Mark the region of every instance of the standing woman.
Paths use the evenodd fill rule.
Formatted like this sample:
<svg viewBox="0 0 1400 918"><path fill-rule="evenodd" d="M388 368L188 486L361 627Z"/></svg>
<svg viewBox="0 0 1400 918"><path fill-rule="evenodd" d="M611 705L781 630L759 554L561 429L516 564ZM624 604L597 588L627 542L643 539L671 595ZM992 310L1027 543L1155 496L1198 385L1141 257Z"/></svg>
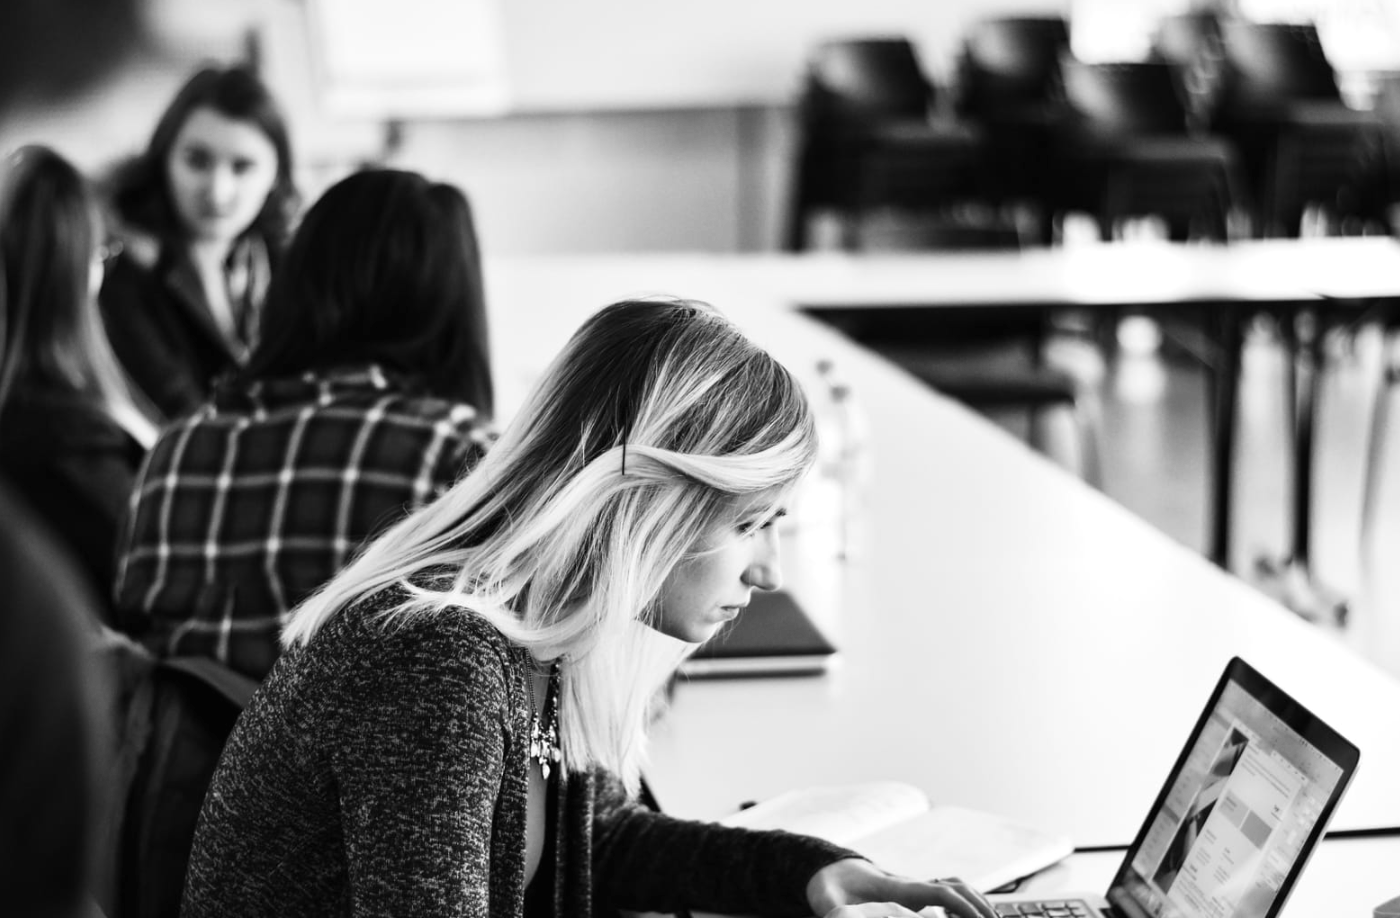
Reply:
<svg viewBox="0 0 1400 918"><path fill-rule="evenodd" d="M88 575L94 596L110 594L118 528L143 451L155 440L155 427L135 406L103 331L95 300L106 255L98 206L85 180L71 164L48 148L31 146L12 154L0 199L0 261L3 265L3 301L0 305L0 473L58 535Z"/></svg>
<svg viewBox="0 0 1400 918"><path fill-rule="evenodd" d="M651 699L684 653L738 615L754 591L781 585L776 517L817 453L811 413L793 376L714 310L696 303L631 301L607 307L582 326L484 460L444 495L388 530L294 613L282 637L286 651L233 730L205 802L190 858L182 916L206 916L588 916L626 910L846 916L912 915L911 907L943 905L960 918L995 918L983 899L958 881L923 882L890 876L851 852L812 838L680 820L651 811L636 801Z"/></svg>
<svg viewBox="0 0 1400 918"><path fill-rule="evenodd" d="M111 206L125 245L103 284L101 302L108 333L119 359L144 394L168 420L186 414L206 398L216 377L244 364L257 338L261 305L298 203L286 121L265 85L247 68L203 69L183 87L158 122L146 151L117 170L110 185Z"/></svg>

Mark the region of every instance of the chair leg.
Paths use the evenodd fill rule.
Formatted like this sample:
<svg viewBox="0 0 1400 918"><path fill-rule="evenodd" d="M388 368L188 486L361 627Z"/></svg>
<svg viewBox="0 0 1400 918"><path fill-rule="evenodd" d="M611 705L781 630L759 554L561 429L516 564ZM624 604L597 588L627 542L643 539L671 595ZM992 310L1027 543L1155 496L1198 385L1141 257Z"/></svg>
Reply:
<svg viewBox="0 0 1400 918"><path fill-rule="evenodd" d="M802 252L809 247L809 216L806 208L799 206L792 206L789 211L783 233L783 250L792 253Z"/></svg>

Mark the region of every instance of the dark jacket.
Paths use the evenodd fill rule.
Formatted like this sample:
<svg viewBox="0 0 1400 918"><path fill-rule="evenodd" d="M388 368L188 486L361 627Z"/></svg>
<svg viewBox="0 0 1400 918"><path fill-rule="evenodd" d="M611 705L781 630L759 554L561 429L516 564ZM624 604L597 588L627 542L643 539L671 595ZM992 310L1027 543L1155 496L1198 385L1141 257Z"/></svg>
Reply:
<svg viewBox="0 0 1400 918"><path fill-rule="evenodd" d="M92 600L56 539L4 483L0 483L0 707L0 870L4 887L2 912L7 916L72 916L90 914L80 904L98 816L103 810L99 738L107 687L94 671L87 648L95 614Z"/></svg>
<svg viewBox="0 0 1400 918"><path fill-rule="evenodd" d="M107 335L121 364L140 390L168 421L190 413L210 396L215 378L244 364L248 348L228 340L212 318L203 288L193 265L168 245L154 259L133 245L108 269L99 298Z"/></svg>
<svg viewBox="0 0 1400 918"><path fill-rule="evenodd" d="M114 576L117 536L143 452L141 446L90 398L56 389L16 390L0 413L0 472L12 485L16 493L60 537L88 578L92 595L110 598Z"/></svg>

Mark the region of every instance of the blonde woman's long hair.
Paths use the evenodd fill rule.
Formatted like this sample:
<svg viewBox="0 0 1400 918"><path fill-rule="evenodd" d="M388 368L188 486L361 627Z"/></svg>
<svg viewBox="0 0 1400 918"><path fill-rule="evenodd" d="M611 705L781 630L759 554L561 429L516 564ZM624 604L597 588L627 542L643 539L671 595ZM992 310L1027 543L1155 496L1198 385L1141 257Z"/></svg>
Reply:
<svg viewBox="0 0 1400 918"><path fill-rule="evenodd" d="M792 487L812 465L817 447L811 413L799 385L789 372L713 308L701 302L622 301L597 312L574 336L483 461L443 496L400 522L366 547L340 574L295 610L281 638L288 649L306 643L338 612L397 583L407 586L411 598L384 613L387 626L428 614L476 614L540 659L564 657L560 730L566 766L575 771L602 765L635 789L645 746L645 728L654 694L689 647L655 634L656 600L667 576L719 524L738 523L741 515Z"/></svg>

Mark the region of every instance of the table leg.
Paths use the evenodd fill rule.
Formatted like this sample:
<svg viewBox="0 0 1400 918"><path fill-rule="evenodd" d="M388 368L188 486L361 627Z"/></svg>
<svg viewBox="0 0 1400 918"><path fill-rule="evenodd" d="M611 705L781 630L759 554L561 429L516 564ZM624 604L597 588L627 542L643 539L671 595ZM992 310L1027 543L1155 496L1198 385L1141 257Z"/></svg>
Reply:
<svg viewBox="0 0 1400 918"><path fill-rule="evenodd" d="M1264 589L1306 620L1345 624L1349 609L1346 599L1339 593L1319 582L1310 568L1311 503L1315 421L1323 355L1324 321L1322 316L1302 312L1284 319L1284 338L1288 352L1293 443L1291 457L1293 476L1290 508L1292 521L1289 553L1282 560L1260 559L1256 566Z"/></svg>
<svg viewBox="0 0 1400 918"><path fill-rule="evenodd" d="M1292 486L1292 511L1291 558L1305 570L1310 570L1311 493L1314 441L1314 428L1321 361L1321 340L1323 336L1318 326L1320 322L1314 317L1302 313L1295 324L1296 353L1292 363L1294 368L1293 395L1295 408L1294 429L1294 476Z"/></svg>
<svg viewBox="0 0 1400 918"><path fill-rule="evenodd" d="M1243 336L1242 325L1245 318L1240 309L1227 303L1210 311L1214 334L1220 350L1214 370L1208 374L1212 435L1211 499L1212 526L1209 557L1218 566L1229 570L1233 488L1233 469L1237 430L1236 419Z"/></svg>

